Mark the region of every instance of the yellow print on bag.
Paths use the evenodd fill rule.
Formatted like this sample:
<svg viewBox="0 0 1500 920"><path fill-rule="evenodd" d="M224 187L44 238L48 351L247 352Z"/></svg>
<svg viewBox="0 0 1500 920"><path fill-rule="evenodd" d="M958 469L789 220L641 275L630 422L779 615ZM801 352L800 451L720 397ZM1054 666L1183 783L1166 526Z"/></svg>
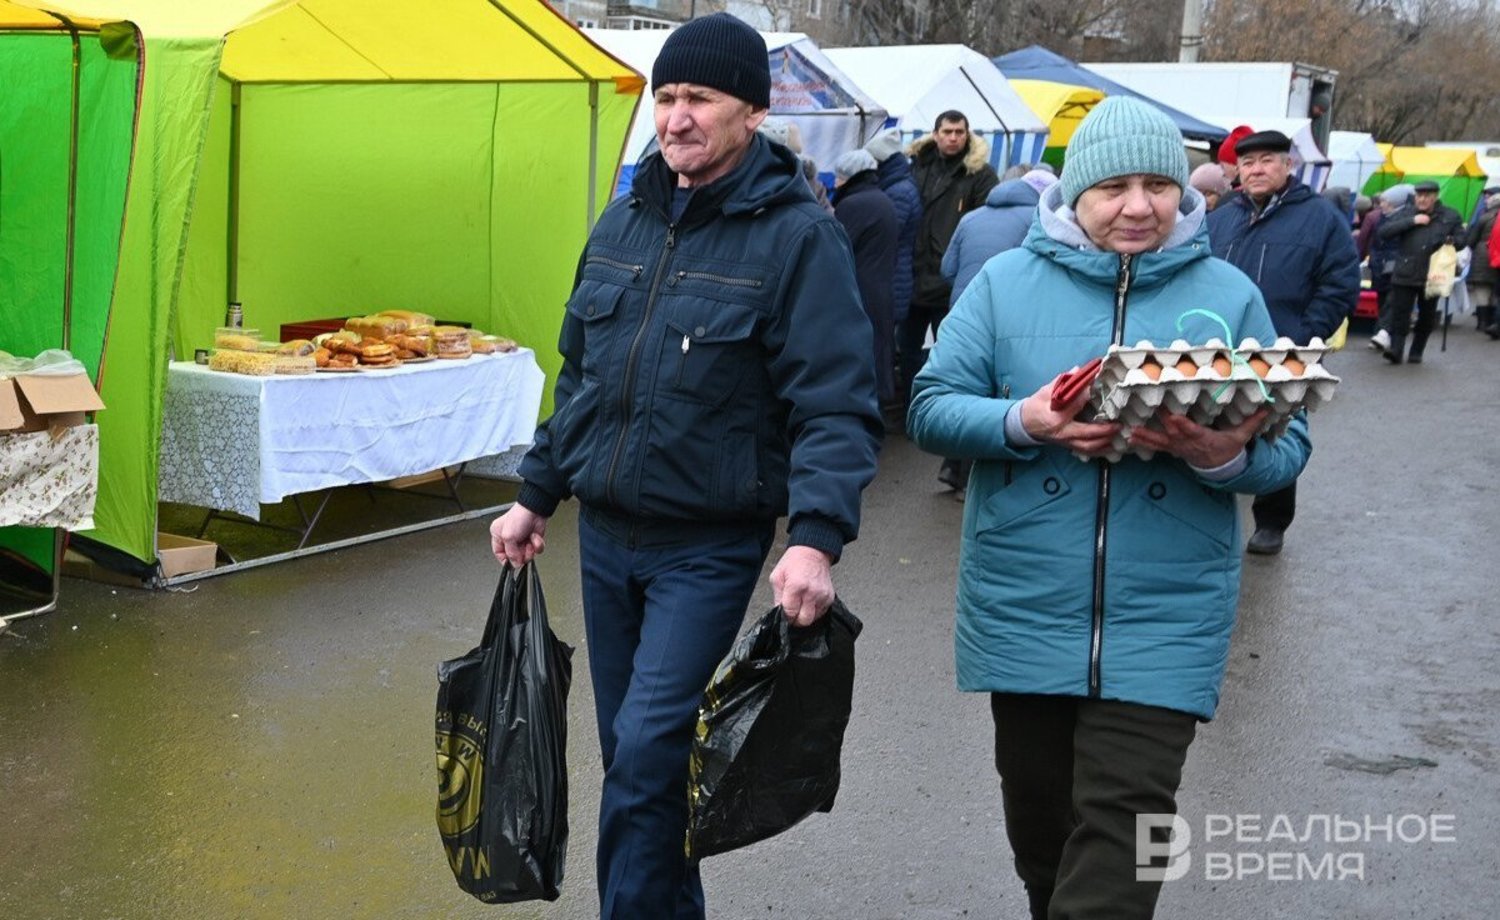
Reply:
<svg viewBox="0 0 1500 920"><path fill-rule="evenodd" d="M455 837L473 828L478 819L482 802L483 760L482 747L486 726L464 713L455 721L449 713L439 713L436 736L436 760L439 777L437 820L440 832L445 837ZM475 858L476 878L480 860Z"/></svg>

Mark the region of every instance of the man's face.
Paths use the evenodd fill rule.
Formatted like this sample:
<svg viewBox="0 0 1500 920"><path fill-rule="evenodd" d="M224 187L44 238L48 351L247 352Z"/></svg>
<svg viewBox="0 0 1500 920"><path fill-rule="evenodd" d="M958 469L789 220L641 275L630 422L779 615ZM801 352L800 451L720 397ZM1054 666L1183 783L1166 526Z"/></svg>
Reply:
<svg viewBox="0 0 1500 920"><path fill-rule="evenodd" d="M1273 151L1257 151L1240 155L1237 159L1241 188L1249 195L1257 198L1274 194L1286 186L1290 173L1290 159L1286 154Z"/></svg>
<svg viewBox="0 0 1500 920"><path fill-rule="evenodd" d="M936 133L936 143L940 154L946 157L956 156L966 148L969 135L967 124L961 121L944 121L939 123Z"/></svg>
<svg viewBox="0 0 1500 920"><path fill-rule="evenodd" d="M726 174L736 166L748 147L756 129L769 113L766 109L755 109L749 103L712 88L688 83L673 83L658 87L654 94L654 118L657 138L665 161L679 177L679 185L685 187L705 185Z"/></svg>
<svg viewBox="0 0 1500 920"><path fill-rule="evenodd" d="M1414 197L1417 210L1423 212L1430 212L1434 209L1438 196L1438 192L1434 191L1417 191Z"/></svg>
<svg viewBox="0 0 1500 920"><path fill-rule="evenodd" d="M1104 251L1135 254L1157 250L1163 244L1175 225L1183 190L1170 179L1158 175L1134 174L1105 180L1089 188L1079 198L1074 210L1078 223L1092 241Z"/></svg>

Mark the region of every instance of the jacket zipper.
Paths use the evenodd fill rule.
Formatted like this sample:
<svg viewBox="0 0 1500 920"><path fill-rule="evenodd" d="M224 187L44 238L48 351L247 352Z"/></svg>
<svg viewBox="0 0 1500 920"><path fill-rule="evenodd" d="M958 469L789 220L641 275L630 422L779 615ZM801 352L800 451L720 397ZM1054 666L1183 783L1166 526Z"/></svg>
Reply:
<svg viewBox="0 0 1500 920"><path fill-rule="evenodd" d="M1105 588L1107 533L1107 519L1110 498L1111 466L1102 458L1096 461L1100 466L1096 514L1093 601L1088 682L1088 694L1090 698L1100 698L1102 685L1101 670ZM1115 294L1115 306L1112 335L1112 343L1119 346L1123 342L1126 308L1130 282L1131 255L1122 253Z"/></svg>
<svg viewBox="0 0 1500 920"><path fill-rule="evenodd" d="M641 321L631 345L620 392L619 409L621 416L621 429L606 469L604 486L606 499L611 505L618 505L615 489L615 474L630 431L630 417L631 399L634 389L639 357L645 336L651 320L671 253L675 246L675 224L668 224L665 240L653 277L647 302Z"/></svg>
<svg viewBox="0 0 1500 920"><path fill-rule="evenodd" d="M1012 461L1006 460L1003 464L1003 482L1004 486L1011 486L1013 475L1013 466ZM1009 399L1011 388L1009 384L1002 385L1001 394L1001 399Z"/></svg>
<svg viewBox="0 0 1500 920"><path fill-rule="evenodd" d="M763 283L760 279L750 279L736 278L704 272L678 270L670 283L674 285L679 281L689 279L705 280L726 285L753 288L760 288Z"/></svg>
<svg viewBox="0 0 1500 920"><path fill-rule="evenodd" d="M644 271L644 266L639 264L632 264L596 255L591 255L585 260L585 264L600 264L631 272L637 280Z"/></svg>

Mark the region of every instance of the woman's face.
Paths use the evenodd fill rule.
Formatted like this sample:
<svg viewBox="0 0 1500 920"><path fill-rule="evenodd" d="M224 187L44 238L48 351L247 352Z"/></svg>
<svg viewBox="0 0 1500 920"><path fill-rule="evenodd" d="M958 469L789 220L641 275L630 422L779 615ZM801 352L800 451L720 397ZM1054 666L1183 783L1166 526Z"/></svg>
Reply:
<svg viewBox="0 0 1500 920"><path fill-rule="evenodd" d="M1089 188L1078 199L1075 210L1079 225L1093 242L1103 250L1127 254L1136 254L1160 249L1175 225L1182 194L1181 187L1167 177L1145 174L1134 174L1108 179Z"/></svg>

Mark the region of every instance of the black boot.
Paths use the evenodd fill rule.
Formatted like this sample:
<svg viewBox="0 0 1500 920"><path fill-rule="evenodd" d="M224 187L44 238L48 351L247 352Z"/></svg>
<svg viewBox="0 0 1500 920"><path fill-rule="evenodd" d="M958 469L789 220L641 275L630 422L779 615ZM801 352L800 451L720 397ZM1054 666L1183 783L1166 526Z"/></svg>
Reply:
<svg viewBox="0 0 1500 920"><path fill-rule="evenodd" d="M1493 306L1489 308L1489 323L1482 325L1482 331L1486 333L1491 340L1500 340L1500 308Z"/></svg>
<svg viewBox="0 0 1500 920"><path fill-rule="evenodd" d="M1430 333L1423 331L1417 331L1413 333L1411 347L1406 359L1408 364L1421 364L1423 361L1423 355Z"/></svg>
<svg viewBox="0 0 1500 920"><path fill-rule="evenodd" d="M1399 365L1403 363L1403 358L1405 351L1406 339L1405 335L1392 334L1390 344L1383 352L1383 357L1390 363L1394 365Z"/></svg>
<svg viewBox="0 0 1500 920"><path fill-rule="evenodd" d="M1485 331L1495 323L1495 308L1492 306L1481 306L1476 308L1477 325L1476 328L1481 332Z"/></svg>

